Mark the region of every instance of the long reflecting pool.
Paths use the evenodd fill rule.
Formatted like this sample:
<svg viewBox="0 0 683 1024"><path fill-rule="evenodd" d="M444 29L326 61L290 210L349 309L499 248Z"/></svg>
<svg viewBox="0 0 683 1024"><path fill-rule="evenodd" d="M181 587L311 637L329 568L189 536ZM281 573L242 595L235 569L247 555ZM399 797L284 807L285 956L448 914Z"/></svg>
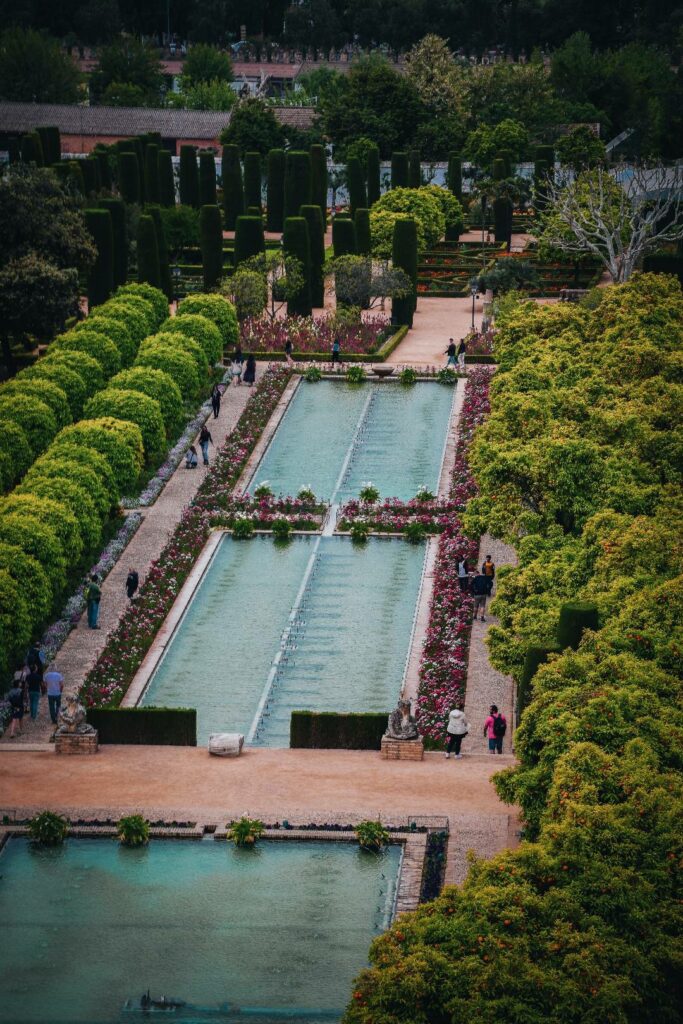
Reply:
<svg viewBox="0 0 683 1024"><path fill-rule="evenodd" d="M424 546L374 538L361 548L342 537L296 537L285 548L274 544L270 537L237 542L226 534L142 699L144 705L197 708L198 744L206 743L210 732L239 731L252 743L288 747L291 710L388 711L395 705L401 685L424 562Z"/></svg>
<svg viewBox="0 0 683 1024"><path fill-rule="evenodd" d="M87 1022L103 1024L141 1019L141 1015L123 1011L124 1004L149 989L154 997L163 994L185 1000L188 1006L171 1015L173 1020L236 1022L248 1020L270 1024L297 1009L302 1012L284 1019L313 1022L334 1019L348 1000L352 978L366 962L369 940L389 923L400 856L395 845L379 857L364 854L354 845L321 842L263 841L255 850L239 850L224 842L156 840L143 850L121 849L113 840L69 839L63 848L32 850L24 839L10 839L0 856L0 915L3 937L0 965L0 1020L16 1022ZM227 1005L265 1008L256 1016L227 1011Z"/></svg>
<svg viewBox="0 0 683 1024"><path fill-rule="evenodd" d="M454 394L454 389L425 381L406 388L396 382L351 384L328 380L315 383L301 382L269 447L250 481L249 488L266 479L276 493L296 494L302 485L310 485L320 499L339 502L357 496L363 482L370 479L384 497L412 498L421 484L435 491L438 486L443 450Z"/></svg>

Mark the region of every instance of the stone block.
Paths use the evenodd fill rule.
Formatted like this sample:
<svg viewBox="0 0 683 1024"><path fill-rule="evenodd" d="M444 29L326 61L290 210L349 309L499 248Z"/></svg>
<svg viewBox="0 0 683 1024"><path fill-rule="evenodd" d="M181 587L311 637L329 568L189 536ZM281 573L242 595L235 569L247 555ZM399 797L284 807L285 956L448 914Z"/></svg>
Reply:
<svg viewBox="0 0 683 1024"><path fill-rule="evenodd" d="M244 735L237 733L218 733L214 734L210 734L208 748L210 754L225 757L238 757L241 753L244 742Z"/></svg>
<svg viewBox="0 0 683 1024"><path fill-rule="evenodd" d="M399 740L391 739L385 736L381 741L381 757L385 759L418 761L422 761L424 754L424 746L422 738L411 740Z"/></svg>
<svg viewBox="0 0 683 1024"><path fill-rule="evenodd" d="M55 736L55 753L61 755L92 755L98 753L98 735L97 731L86 733L57 733Z"/></svg>

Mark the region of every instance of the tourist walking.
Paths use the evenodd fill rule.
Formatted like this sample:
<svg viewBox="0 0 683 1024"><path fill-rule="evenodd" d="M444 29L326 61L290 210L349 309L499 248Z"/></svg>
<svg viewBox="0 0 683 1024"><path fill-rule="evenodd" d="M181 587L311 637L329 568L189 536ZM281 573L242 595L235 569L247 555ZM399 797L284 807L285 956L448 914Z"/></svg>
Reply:
<svg viewBox="0 0 683 1024"><path fill-rule="evenodd" d="M458 581L460 589L463 593L467 592L469 588L470 576L470 569L466 558L463 558L458 561L457 567L458 577Z"/></svg>
<svg viewBox="0 0 683 1024"><path fill-rule="evenodd" d="M131 601L139 586L139 576L136 570L130 569L125 584L127 596Z"/></svg>
<svg viewBox="0 0 683 1024"><path fill-rule="evenodd" d="M232 363L231 370L232 379L235 386L241 385L242 370L243 364L243 357L240 345L238 345L235 352Z"/></svg>
<svg viewBox="0 0 683 1024"><path fill-rule="evenodd" d="M93 574L86 590L87 618L89 628L94 629L100 629L98 623L101 595L101 589L99 585L99 579L97 575Z"/></svg>
<svg viewBox="0 0 683 1024"><path fill-rule="evenodd" d="M338 337L335 337L332 347L331 354L331 361L332 365L341 363L341 347L340 342Z"/></svg>
<svg viewBox="0 0 683 1024"><path fill-rule="evenodd" d="M468 734L469 728L469 724L461 707L456 707L450 711L447 727L448 741L447 749L445 755L446 759L450 758L451 753L455 751L455 756L458 760L462 757L461 750L462 739Z"/></svg>
<svg viewBox="0 0 683 1024"><path fill-rule="evenodd" d="M38 714L40 698L43 692L44 686L42 674L37 671L30 671L26 679L26 687L28 694L31 720L36 720Z"/></svg>
<svg viewBox="0 0 683 1024"><path fill-rule="evenodd" d="M486 601L489 593L487 579L482 573L478 573L471 582L471 589L474 599L474 620L476 621L479 612L481 612L481 622L487 621L485 620Z"/></svg>
<svg viewBox="0 0 683 1024"><path fill-rule="evenodd" d="M218 384L214 384L211 394L211 402L214 418L218 418L220 412L221 402L221 391Z"/></svg>
<svg viewBox="0 0 683 1024"><path fill-rule="evenodd" d="M496 704L490 705L490 712L484 724L484 736L488 738L488 748L490 754L502 754L503 740L507 727L507 723L504 715L499 713Z"/></svg>
<svg viewBox="0 0 683 1024"><path fill-rule="evenodd" d="M22 726L25 708L25 692L24 675L22 671L15 673L12 686L6 696L11 708L11 720L9 736L11 740L16 734L21 735L22 731Z"/></svg>
<svg viewBox="0 0 683 1024"><path fill-rule="evenodd" d="M450 366L456 367L457 363L456 356L456 346L453 338L450 338L448 346L445 352L447 358L446 369Z"/></svg>
<svg viewBox="0 0 683 1024"><path fill-rule="evenodd" d="M53 668L44 674L44 681L48 700L49 712L52 723L56 725L58 721L58 717L62 696L64 684L64 676Z"/></svg>
<svg viewBox="0 0 683 1024"><path fill-rule="evenodd" d="M288 365L293 366L294 362L292 356L293 349L293 345L290 338L288 337L285 343L284 349L285 353L285 358Z"/></svg>
<svg viewBox="0 0 683 1024"><path fill-rule="evenodd" d="M465 339L461 339L458 345L456 354L458 369L463 373L465 369L465 358L467 351L467 343Z"/></svg>
<svg viewBox="0 0 683 1024"><path fill-rule="evenodd" d="M203 458L203 463L205 466L209 466L209 462L208 451L209 443L213 443L213 438L205 423L202 427L199 437L199 442Z"/></svg>
<svg viewBox="0 0 683 1024"><path fill-rule="evenodd" d="M487 595L491 597L495 575L495 565L490 555L487 555L481 569L482 574L486 577L487 585Z"/></svg>
<svg viewBox="0 0 683 1024"><path fill-rule="evenodd" d="M251 388L255 382L256 372L256 360L253 353L248 353L243 376L243 382Z"/></svg>
<svg viewBox="0 0 683 1024"><path fill-rule="evenodd" d="M190 445L186 453L186 461L185 465L187 469L197 468L198 464L198 458L197 451L194 445Z"/></svg>

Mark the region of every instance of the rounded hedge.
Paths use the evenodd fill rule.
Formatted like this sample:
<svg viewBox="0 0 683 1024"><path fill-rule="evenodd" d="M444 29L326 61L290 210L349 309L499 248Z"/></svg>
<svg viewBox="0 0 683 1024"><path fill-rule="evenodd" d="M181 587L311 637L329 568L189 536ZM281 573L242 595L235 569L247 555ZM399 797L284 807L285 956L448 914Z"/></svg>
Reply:
<svg viewBox="0 0 683 1024"><path fill-rule="evenodd" d="M3 639L0 645L0 671L8 673L13 664L26 649L32 634L31 620L27 601L20 587L5 569L0 569L0 635Z"/></svg>
<svg viewBox="0 0 683 1024"><path fill-rule="evenodd" d="M464 229L464 212L461 204L452 191L439 185L431 184L421 187L420 191L433 196L439 204L445 220L445 231L460 235Z"/></svg>
<svg viewBox="0 0 683 1024"><path fill-rule="evenodd" d="M0 542L0 572L7 572L19 586L27 604L33 623L42 624L48 617L52 608L52 593L48 577L41 565L35 558L16 546Z"/></svg>
<svg viewBox="0 0 683 1024"><path fill-rule="evenodd" d="M39 495L23 484L0 505L0 514L15 514L22 516L34 517L54 531L61 546L70 561L74 563L80 559L84 546L84 534L77 515L72 509L70 502L66 502L51 493Z"/></svg>
<svg viewBox="0 0 683 1024"><path fill-rule="evenodd" d="M201 346L210 365L214 365L221 360L223 351L221 333L216 324L205 316L197 314L184 314L168 318L159 328L160 333L181 333Z"/></svg>
<svg viewBox="0 0 683 1024"><path fill-rule="evenodd" d="M0 428L0 454L3 458L3 463L5 467L6 481L3 476L3 487L8 488L18 480L26 472L33 460L33 454L25 431L18 423L8 420L4 420Z"/></svg>
<svg viewBox="0 0 683 1024"><path fill-rule="evenodd" d="M66 367L79 375L86 389L86 398L104 386L105 378L100 364L90 354L74 349L61 349L51 344L45 357L38 365L43 367L58 364Z"/></svg>
<svg viewBox="0 0 683 1024"><path fill-rule="evenodd" d="M120 494L130 493L135 487L143 462L143 448L142 437L139 427L132 423L109 417L85 420L62 430L54 442L59 446L65 443L93 449L101 453L107 460L112 470Z"/></svg>
<svg viewBox="0 0 683 1024"><path fill-rule="evenodd" d="M92 418L110 416L137 424L141 431L145 453L148 460L154 455L164 451L166 438L164 424L159 403L138 391L107 388L90 399L85 408L85 417Z"/></svg>
<svg viewBox="0 0 683 1024"><path fill-rule="evenodd" d="M32 479L23 481L17 491L22 494L58 502L64 510L70 512L74 518L81 536L83 549L90 554L95 550L101 538L102 526L102 518L99 514L95 502L87 488L87 483L80 483L77 479L64 476L37 476ZM62 543L69 562L72 563L76 560L69 549ZM50 523L54 528L57 533L57 523Z"/></svg>
<svg viewBox="0 0 683 1024"><path fill-rule="evenodd" d="M10 490L15 480L15 473L11 458L5 451L0 451L0 491L4 492Z"/></svg>
<svg viewBox="0 0 683 1024"><path fill-rule="evenodd" d="M429 189L392 188L381 197L373 206L370 212L371 232L373 243L373 254L383 258L391 258L391 244L387 244L387 239L393 239L393 224L398 214L408 215L416 221L418 233L418 251L431 248L444 236L446 223L440 202L431 193ZM393 218L385 216L394 214Z"/></svg>
<svg viewBox="0 0 683 1024"><path fill-rule="evenodd" d="M235 348L239 340L239 326L234 305L226 299L214 294L198 294L188 296L179 303L177 309L177 315L190 314L197 314L208 317L220 330L224 347Z"/></svg>
<svg viewBox="0 0 683 1024"><path fill-rule="evenodd" d="M0 541L19 547L26 553L34 557L40 564L48 578L53 594L58 594L64 586L66 569L66 557L54 529L40 520L36 515L23 513L9 513L0 515Z"/></svg>
<svg viewBox="0 0 683 1024"><path fill-rule="evenodd" d="M12 422L18 424L24 432L31 451L31 461L45 449L57 432L57 426L54 415L46 403L35 398L17 394L4 396L0 395L0 421ZM0 434L4 433L4 425L0 429Z"/></svg>
<svg viewBox="0 0 683 1024"><path fill-rule="evenodd" d="M63 478L80 486L92 500L95 509L100 520L104 520L111 511L111 498L105 483L98 476L96 471L92 466L72 461L67 453L49 451L32 466L21 485L28 487L37 479L53 479ZM74 512L79 518L79 510L74 508Z"/></svg>
<svg viewBox="0 0 683 1024"><path fill-rule="evenodd" d="M65 394L68 402L71 415L71 421L80 418L85 401L89 395L83 379L76 370L72 369L65 363L40 359L37 363L23 370L17 375L16 380L40 380L50 381L58 385Z"/></svg>
<svg viewBox="0 0 683 1024"><path fill-rule="evenodd" d="M55 383L46 379L39 381L24 377L18 377L0 386L0 398L5 395L24 395L31 400L39 400L49 407L53 414L58 430L73 422L70 407L64 390Z"/></svg>
<svg viewBox="0 0 683 1024"><path fill-rule="evenodd" d="M34 464L37 468L43 461L57 457L63 457L78 465L87 467L94 471L103 485L109 498L110 507L114 507L117 503L120 496L115 477L107 458L95 449L83 447L67 440L60 441L56 439L50 446L46 453Z"/></svg>
<svg viewBox="0 0 683 1024"><path fill-rule="evenodd" d="M143 366L160 370L168 374L175 382L182 394L184 399L193 399L199 391L199 379L195 362L190 354L174 345L157 342L142 349L136 360L136 366Z"/></svg>
<svg viewBox="0 0 683 1024"><path fill-rule="evenodd" d="M101 306L86 320L75 326L74 331L92 330L105 335L115 344L119 352L122 366L130 366L137 352L138 343L131 334L124 320L109 316L100 311Z"/></svg>
<svg viewBox="0 0 683 1024"><path fill-rule="evenodd" d="M116 345L105 335L90 329L81 329L68 332L58 337L53 344L61 349L81 351L92 356L99 363L106 380L121 369L121 359Z"/></svg>
<svg viewBox="0 0 683 1024"><path fill-rule="evenodd" d="M154 400L158 403L167 433L169 436L181 426L183 421L183 399L180 390L171 376L163 371L143 366L136 366L121 372L109 381L109 389L119 389L138 392Z"/></svg>
<svg viewBox="0 0 683 1024"><path fill-rule="evenodd" d="M123 297L119 299L112 299L97 309L97 316L105 316L109 320L115 320L123 324L128 331L137 347L150 332L148 325L148 315L133 304L127 303Z"/></svg>
<svg viewBox="0 0 683 1024"><path fill-rule="evenodd" d="M193 358L197 372L200 386L205 382L209 372L209 366L208 361L201 346L185 335L177 332L157 333L144 341L140 351L157 344L169 345L185 352Z"/></svg>
<svg viewBox="0 0 683 1024"><path fill-rule="evenodd" d="M126 292L122 289L118 289L113 298L113 302L122 302L126 305L136 310L143 316L146 326L146 333L149 334L155 331L157 322L157 312L152 302L145 298L141 295L130 292ZM127 288L131 286L123 286Z"/></svg>
<svg viewBox="0 0 683 1024"><path fill-rule="evenodd" d="M141 298L151 304L154 311L155 321L152 329L158 329L159 325L169 316L169 302L163 291L147 283L131 283L118 288L115 294L115 298L132 296Z"/></svg>

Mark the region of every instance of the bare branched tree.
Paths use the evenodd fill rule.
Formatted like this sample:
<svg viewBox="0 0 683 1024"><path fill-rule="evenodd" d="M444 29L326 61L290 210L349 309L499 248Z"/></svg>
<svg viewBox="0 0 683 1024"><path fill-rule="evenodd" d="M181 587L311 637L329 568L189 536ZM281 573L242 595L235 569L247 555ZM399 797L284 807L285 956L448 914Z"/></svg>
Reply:
<svg viewBox="0 0 683 1024"><path fill-rule="evenodd" d="M616 283L628 280L645 255L667 243L683 238L683 168L659 165L651 167L623 167L611 170L601 167L585 171L569 182L560 182L549 178L544 184L545 204L544 226L539 239L542 246L576 256L593 256L601 262Z"/></svg>

